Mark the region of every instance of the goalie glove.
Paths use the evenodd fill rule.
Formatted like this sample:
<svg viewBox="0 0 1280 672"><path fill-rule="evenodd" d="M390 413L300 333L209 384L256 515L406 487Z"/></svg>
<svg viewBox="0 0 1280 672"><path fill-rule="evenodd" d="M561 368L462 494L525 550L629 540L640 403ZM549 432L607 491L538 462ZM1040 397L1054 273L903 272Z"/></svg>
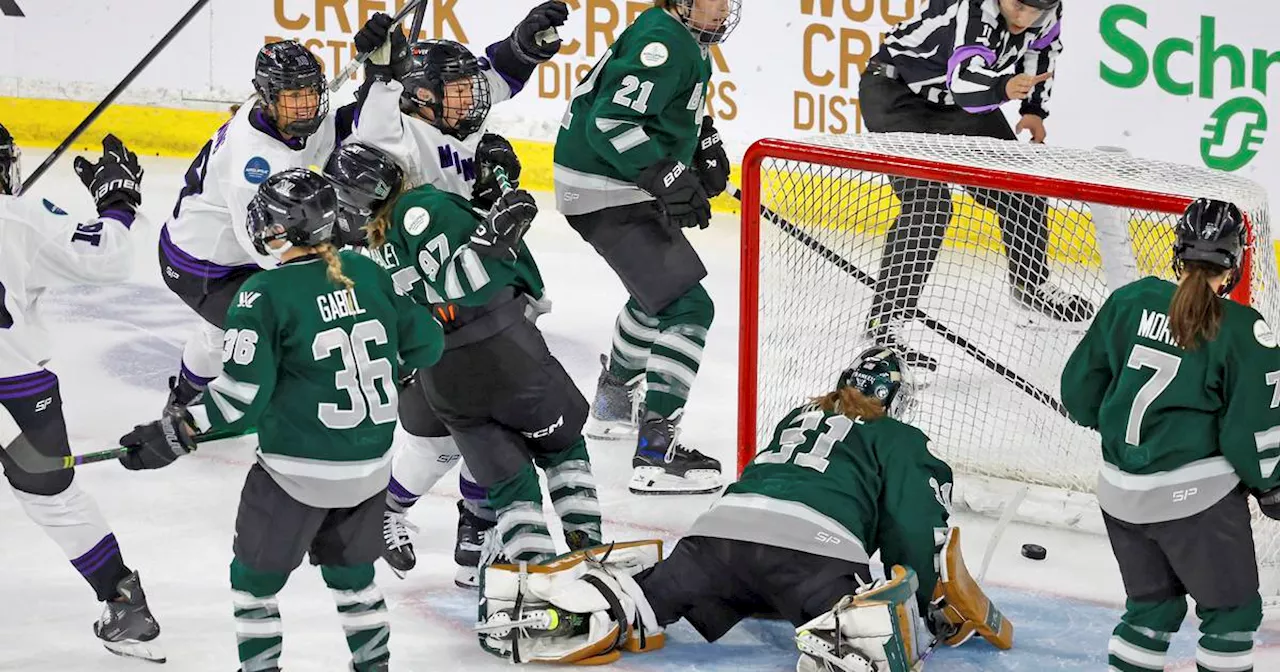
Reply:
<svg viewBox="0 0 1280 672"><path fill-rule="evenodd" d="M477 226L470 239L472 247L479 255L514 260L517 256L517 251L523 236L538 213L537 205L532 196L526 191L517 189L504 194L496 201L486 217L486 221Z"/></svg>
<svg viewBox="0 0 1280 672"><path fill-rule="evenodd" d="M662 554L661 540L650 540L593 547L567 554L540 565L493 564L485 567L481 586L480 623L476 627L482 649L516 663L532 662L593 665L616 661L623 650L640 653L661 649L665 638L651 607L633 576L659 562Z"/></svg>
<svg viewBox="0 0 1280 672"><path fill-rule="evenodd" d="M877 581L858 590L856 594L841 599L831 611L799 627L794 638L802 656L796 666L797 672L912 672L922 669L923 659L933 647L935 641L919 617L916 596L918 577L912 569L897 564L890 571L891 579Z"/></svg>

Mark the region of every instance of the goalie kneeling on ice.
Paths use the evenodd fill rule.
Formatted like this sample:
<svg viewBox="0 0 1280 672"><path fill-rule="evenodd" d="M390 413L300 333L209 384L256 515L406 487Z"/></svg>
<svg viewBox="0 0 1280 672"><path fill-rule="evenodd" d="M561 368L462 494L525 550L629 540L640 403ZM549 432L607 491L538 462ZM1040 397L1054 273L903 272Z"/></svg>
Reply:
<svg viewBox="0 0 1280 672"><path fill-rule="evenodd" d="M986 596L968 572L961 556L958 527L939 531L940 548L936 557L939 576L929 608L927 628L919 613L915 594L919 586L917 574L911 568L898 565L891 567L888 580L879 580L840 600L831 611L797 628L796 643L802 655L796 666L797 672L918 672L938 641L950 646L958 646L977 633L997 648L1007 650L1013 645L1013 626Z"/></svg>
<svg viewBox="0 0 1280 672"><path fill-rule="evenodd" d="M662 560L662 541L656 540L615 543L576 551L539 565L494 564L484 569L481 586L480 624L476 626L482 649L516 663L540 662L595 665L616 661L624 650L643 653L663 647L664 634L633 576Z"/></svg>

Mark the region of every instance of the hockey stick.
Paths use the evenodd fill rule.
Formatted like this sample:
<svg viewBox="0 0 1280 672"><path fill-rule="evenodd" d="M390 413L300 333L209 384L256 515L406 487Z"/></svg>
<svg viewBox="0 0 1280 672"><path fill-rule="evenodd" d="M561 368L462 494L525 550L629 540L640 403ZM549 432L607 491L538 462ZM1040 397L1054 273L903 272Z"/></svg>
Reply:
<svg viewBox="0 0 1280 672"><path fill-rule="evenodd" d="M1019 389L1065 418L1071 419L1065 408L1053 395L1037 386L988 355L975 345L940 322L930 317L918 308L912 308L903 319L915 319L949 342L962 349L977 361L1013 384ZM865 272L777 213L762 204L760 208L760 214L790 236L817 253L826 260L867 286L874 289L876 278ZM736 185L729 184L730 195L741 202L743 193Z"/></svg>
<svg viewBox="0 0 1280 672"><path fill-rule="evenodd" d="M411 24L411 28L408 39L411 43L417 41L417 37L422 27L425 17L426 8L427 6L425 2L421 2L415 10Z"/></svg>
<svg viewBox="0 0 1280 672"><path fill-rule="evenodd" d="M328 86L330 92L336 92L347 81L353 76L356 71L369 59L373 52L358 53L354 59L344 67ZM414 12L421 6L425 9L424 0L412 0L403 7L393 18L392 30L395 30L410 12ZM255 98L251 96L250 103ZM414 16L417 21L418 16Z"/></svg>
<svg viewBox="0 0 1280 672"><path fill-rule="evenodd" d="M20 434L4 450L22 470L28 473L45 473L68 469L87 464L117 459L130 452L132 448L122 446L90 453L60 457L53 457L42 454L31 444L24 434ZM256 428L242 431L212 430L197 434L193 438L197 444L242 436L255 432Z"/></svg>
<svg viewBox="0 0 1280 672"><path fill-rule="evenodd" d="M985 550L983 558L976 581L982 584L999 542L1008 526L1016 514L1019 507L1029 492L1029 487L1024 485L1019 489L1005 506Z"/></svg>
<svg viewBox="0 0 1280 672"><path fill-rule="evenodd" d="M53 151L22 185L18 195L25 194L34 184L68 148L115 100L123 91L159 54L195 16L203 8L208 4L210 0L197 0L194 4L170 30L89 114Z"/></svg>

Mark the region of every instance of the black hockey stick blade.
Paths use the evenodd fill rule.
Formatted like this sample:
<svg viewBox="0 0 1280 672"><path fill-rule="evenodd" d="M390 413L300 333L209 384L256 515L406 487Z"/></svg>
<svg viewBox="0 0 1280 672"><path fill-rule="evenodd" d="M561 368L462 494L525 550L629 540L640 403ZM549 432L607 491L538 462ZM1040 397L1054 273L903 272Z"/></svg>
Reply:
<svg viewBox="0 0 1280 672"><path fill-rule="evenodd" d="M930 317L920 309L916 308L906 315L906 319L915 319L944 339L962 349L981 364L1007 380L1020 390L1069 420L1070 415L1058 399L988 355L974 344L939 321ZM760 208L761 216L838 268L873 289L876 279L777 213L762 204ZM734 184L729 187L731 195L741 203L742 199L741 190Z"/></svg>
<svg viewBox="0 0 1280 672"><path fill-rule="evenodd" d="M191 21L209 2L209 0L197 0L194 4L143 58L89 114L50 154L22 185L18 195L25 194L67 149L115 100L159 54Z"/></svg>

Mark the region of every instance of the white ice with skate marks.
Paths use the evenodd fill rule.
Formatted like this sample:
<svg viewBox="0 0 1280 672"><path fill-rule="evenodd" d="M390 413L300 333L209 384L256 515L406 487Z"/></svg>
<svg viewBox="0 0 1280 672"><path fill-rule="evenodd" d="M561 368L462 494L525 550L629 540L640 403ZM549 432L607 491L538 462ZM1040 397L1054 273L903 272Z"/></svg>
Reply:
<svg viewBox="0 0 1280 672"><path fill-rule="evenodd" d="M140 571L168 658L168 670L225 672L237 666L228 569L239 490L252 459L252 446L243 439L209 446L161 471L128 472L112 462L84 467L76 478L97 500L117 536L127 564ZM161 285L154 242L180 184L186 161L145 159L145 222L139 222L136 270L129 284L111 288L65 292L47 297L55 357L49 367L60 376L73 449L80 453L107 447L136 423L154 419L165 398L163 380L176 369L181 344L198 320ZM1017 630L1015 649L1001 654L981 641L937 652L930 670L1101 670L1123 592L1106 539L1085 533L1050 530L1013 523L1000 540L985 584ZM148 669L148 663L123 659L106 652L89 630L100 609L89 589L51 541L26 518L14 497L0 495L0 594L6 601L0 613L0 671L75 672ZM481 651L470 628L476 616L473 594L452 587L456 483L452 474L414 508L410 518L422 528L416 540L419 567L399 581L379 562L378 580L391 608L393 671L506 670L510 665ZM600 352L608 347L614 317L626 296L605 265L553 211L553 202L539 196L544 212L528 234L556 305L540 322L550 345L588 398L594 390ZM717 314L684 424L683 438L727 466L734 463L738 254L736 218L720 216L710 230L689 232L711 272L706 286L717 303ZM623 656L617 670L787 670L795 664L789 624L748 620L715 644L706 644L686 625L673 626L667 649L653 654ZM630 539L658 537L672 544L715 496L639 497L625 492L631 473L629 444L591 443L607 537ZM308 671L345 670L348 655L331 597L316 569L303 562L279 597L285 629L283 669ZM33 192L73 212L88 213L93 206L64 158ZM995 521L959 514L969 568L976 572ZM1174 644L1173 669L1190 670L1194 642L1189 623ZM1277 636L1264 633L1256 669L1280 666ZM1046 546L1049 559L1037 563L1018 555L1023 542ZM944 384L932 386L930 404L945 400ZM44 156L30 151L25 168L32 169ZM836 372L815 372L824 382Z"/></svg>

